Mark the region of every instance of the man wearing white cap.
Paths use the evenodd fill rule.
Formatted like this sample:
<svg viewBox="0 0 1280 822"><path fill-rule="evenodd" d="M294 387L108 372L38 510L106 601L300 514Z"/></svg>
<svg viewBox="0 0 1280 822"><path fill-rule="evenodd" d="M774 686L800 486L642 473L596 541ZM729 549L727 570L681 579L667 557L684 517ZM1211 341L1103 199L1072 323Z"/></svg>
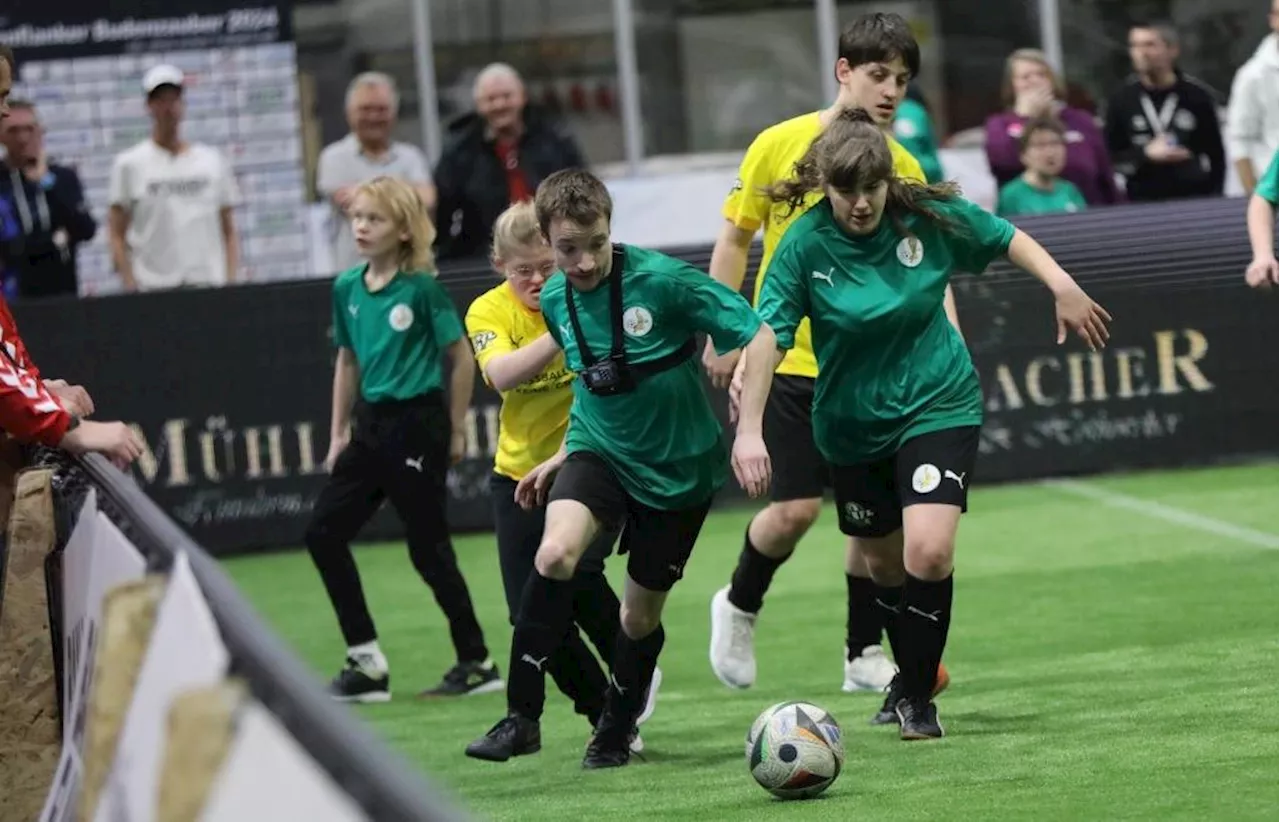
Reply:
<svg viewBox="0 0 1280 822"><path fill-rule="evenodd" d="M170 65L157 65L145 73L142 83L153 125L151 136L115 157L110 182L110 236L113 261L126 291L155 290L188 286L219 286L235 281L240 253L232 214L239 197L231 167L221 153L209 146L182 140L179 131L184 112L183 89L186 81L182 70Z"/></svg>

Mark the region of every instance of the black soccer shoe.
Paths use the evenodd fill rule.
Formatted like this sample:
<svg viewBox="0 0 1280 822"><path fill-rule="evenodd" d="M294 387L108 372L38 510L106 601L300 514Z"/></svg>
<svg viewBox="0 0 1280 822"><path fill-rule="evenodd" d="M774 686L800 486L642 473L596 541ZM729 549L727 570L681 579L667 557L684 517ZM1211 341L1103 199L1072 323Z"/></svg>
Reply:
<svg viewBox="0 0 1280 822"><path fill-rule="evenodd" d="M537 721L525 718L517 714L511 714L501 720L484 735L467 746L465 752L468 757L495 762L504 762L512 757L537 753L541 748L540 725Z"/></svg>
<svg viewBox="0 0 1280 822"><path fill-rule="evenodd" d="M896 708L898 703L904 696L900 675L895 675L886 689L885 700L880 708L870 721L870 725L887 725L900 723Z"/></svg>
<svg viewBox="0 0 1280 822"><path fill-rule="evenodd" d="M921 698L904 698L897 703L896 710L899 719L901 740L912 740L941 739L944 735L944 731L938 720L936 705L932 701Z"/></svg>
<svg viewBox="0 0 1280 822"><path fill-rule="evenodd" d="M328 692L337 701L351 703L378 703L391 701L389 673L383 673L379 676L371 676L353 659L348 656L345 668L335 676L328 686Z"/></svg>
<svg viewBox="0 0 1280 822"><path fill-rule="evenodd" d="M496 664L489 659L484 662L462 662L455 665L447 672L439 684L420 693L419 698L459 696L488 693L501 690L505 687Z"/></svg>
<svg viewBox="0 0 1280 822"><path fill-rule="evenodd" d="M620 767L627 765L630 761L632 737L636 727L632 724L623 721L609 708L607 707L588 744L582 764L584 769L598 769Z"/></svg>

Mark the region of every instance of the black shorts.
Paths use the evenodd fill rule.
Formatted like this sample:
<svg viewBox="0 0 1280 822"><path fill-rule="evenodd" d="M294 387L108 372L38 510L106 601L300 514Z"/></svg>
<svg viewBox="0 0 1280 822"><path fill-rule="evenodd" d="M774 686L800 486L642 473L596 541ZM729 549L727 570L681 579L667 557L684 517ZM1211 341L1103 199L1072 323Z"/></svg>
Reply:
<svg viewBox="0 0 1280 822"><path fill-rule="evenodd" d="M775 502L821 498L831 483L831 468L815 446L811 417L816 379L789 375L775 375L763 417L763 435L772 465L771 500Z"/></svg>
<svg viewBox="0 0 1280 822"><path fill-rule="evenodd" d="M905 441L896 453L868 463L850 466L833 466L832 472L840 530L849 536L872 538L888 536L903 526L902 510L912 505L926 503L955 505L967 511L967 495L978 452L980 426L936 430Z"/></svg>
<svg viewBox="0 0 1280 822"><path fill-rule="evenodd" d="M639 503L628 494L614 473L602 458L590 452L575 452L570 454L556 476L548 500L574 500L586 506L606 530L621 529L618 556L629 554L627 572L630 579L649 591L668 592L682 576L712 502L712 497L693 507L677 510L660 510Z"/></svg>

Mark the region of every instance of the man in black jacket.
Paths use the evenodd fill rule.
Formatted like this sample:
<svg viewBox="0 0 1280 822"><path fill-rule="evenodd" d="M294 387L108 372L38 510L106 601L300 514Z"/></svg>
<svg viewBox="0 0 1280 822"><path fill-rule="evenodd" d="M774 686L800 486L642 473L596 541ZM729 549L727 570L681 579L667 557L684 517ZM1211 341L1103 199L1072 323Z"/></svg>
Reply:
<svg viewBox="0 0 1280 822"><path fill-rule="evenodd" d="M574 139L561 126L527 102L523 83L517 72L506 64L492 64L481 71L474 85L475 112L461 117L451 125L441 157L433 175L438 192L436 219L438 231L437 256L442 259L488 256L493 222L513 203L532 198L541 181L558 170L585 166L585 161Z"/></svg>
<svg viewBox="0 0 1280 822"><path fill-rule="evenodd" d="M1129 32L1129 50L1135 73L1110 100L1106 118L1105 137L1116 170L1126 177L1128 198L1136 202L1222 195L1225 178L1226 157L1213 93L1193 78L1177 70L1178 43L1176 30L1168 23L1134 25Z"/></svg>
<svg viewBox="0 0 1280 822"><path fill-rule="evenodd" d="M85 202L82 184L74 169L48 162L43 142L43 131L34 106L27 101L11 100L9 114L0 125L0 138L6 150L6 161L0 164L0 213L5 219L0 220L0 262L4 266L6 278L16 276L18 297L27 298L77 294L76 246L93 238L97 226Z"/></svg>

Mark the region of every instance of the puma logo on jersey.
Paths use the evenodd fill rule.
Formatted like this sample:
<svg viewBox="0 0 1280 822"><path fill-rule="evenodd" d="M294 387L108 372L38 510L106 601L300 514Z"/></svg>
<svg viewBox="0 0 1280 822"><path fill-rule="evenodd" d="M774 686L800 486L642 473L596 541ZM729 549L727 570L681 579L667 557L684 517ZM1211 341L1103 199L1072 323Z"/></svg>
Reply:
<svg viewBox="0 0 1280 822"><path fill-rule="evenodd" d="M405 465L414 469L419 472L422 472L424 457L420 457L416 458L405 458Z"/></svg>
<svg viewBox="0 0 1280 822"><path fill-rule="evenodd" d="M834 286L833 277L833 269L829 269L828 273L823 273L815 270L811 272L811 276L813 279L822 280L832 287Z"/></svg>
<svg viewBox="0 0 1280 822"><path fill-rule="evenodd" d="M358 317L359 306L354 304L349 304L348 308L350 315L354 318Z"/></svg>
<svg viewBox="0 0 1280 822"><path fill-rule="evenodd" d="M540 659L536 659L527 653L522 656L521 661L526 662L533 666L537 671L542 672L544 663L549 659L545 656Z"/></svg>
<svg viewBox="0 0 1280 822"><path fill-rule="evenodd" d="M957 474L949 469L944 471L944 479L950 479L955 481L959 485L962 490L966 486L964 485L966 473Z"/></svg>

